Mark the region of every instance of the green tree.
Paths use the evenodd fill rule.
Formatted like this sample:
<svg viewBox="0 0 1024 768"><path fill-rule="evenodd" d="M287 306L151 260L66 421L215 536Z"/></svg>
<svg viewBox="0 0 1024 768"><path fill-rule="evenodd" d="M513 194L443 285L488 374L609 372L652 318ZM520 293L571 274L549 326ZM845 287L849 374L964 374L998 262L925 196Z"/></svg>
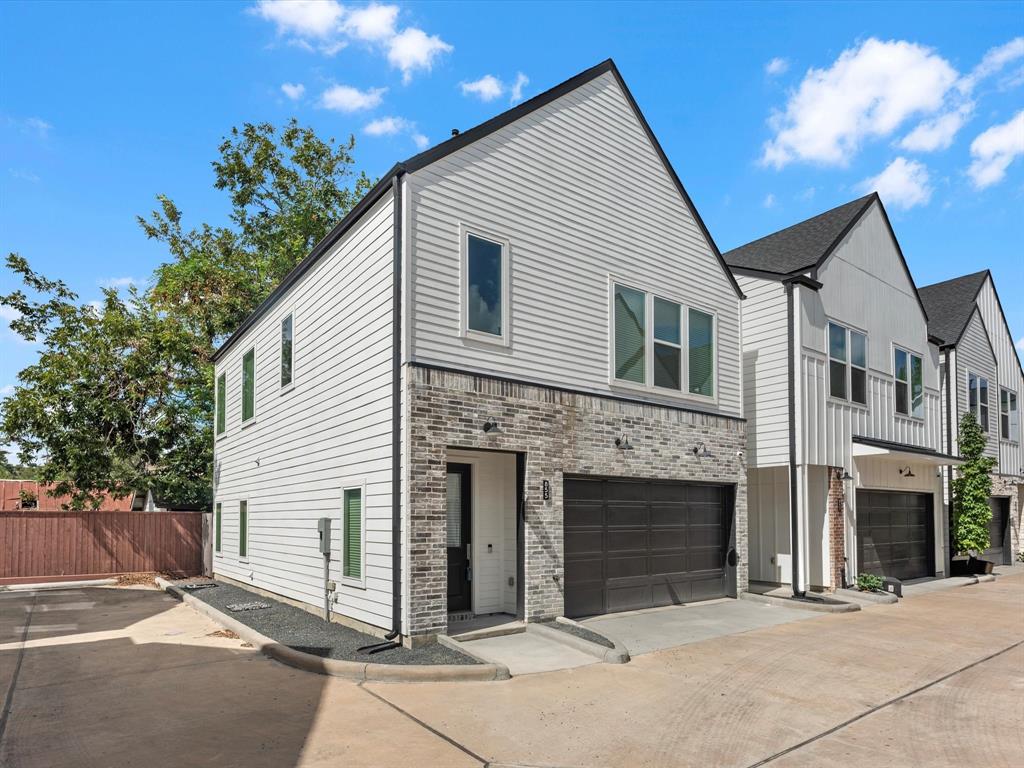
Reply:
<svg viewBox="0 0 1024 768"><path fill-rule="evenodd" d="M992 513L989 501L992 485L990 472L996 461L984 455L986 436L973 414L968 411L961 419L958 430L959 450L964 462L956 471L952 483L954 514L952 534L952 544L957 554L979 553L990 546L989 525Z"/></svg>

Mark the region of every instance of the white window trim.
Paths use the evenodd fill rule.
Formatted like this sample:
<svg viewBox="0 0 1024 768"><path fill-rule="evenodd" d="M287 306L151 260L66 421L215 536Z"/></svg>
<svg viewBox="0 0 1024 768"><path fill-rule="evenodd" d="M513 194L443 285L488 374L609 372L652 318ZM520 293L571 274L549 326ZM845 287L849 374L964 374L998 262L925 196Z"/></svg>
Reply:
<svg viewBox="0 0 1024 768"><path fill-rule="evenodd" d="M719 325L718 312L704 305L685 301L670 293L644 287L635 281L623 279L609 273L608 280L608 347L608 384L613 388L668 397L675 399L709 405L719 405L720 346L718 337ZM617 378L615 367L615 325L614 321L616 284L645 294L645 383L641 384ZM654 344L653 303L655 297L677 304L680 308L680 318L681 386L679 390L654 385ZM713 396L707 396L689 392L689 312L690 308L712 316L713 372Z"/></svg>
<svg viewBox="0 0 1024 768"><path fill-rule="evenodd" d="M460 264L459 287L460 323L460 337L465 341L506 348L510 347L511 341L510 315L511 297L510 269L511 263L511 248L509 239L496 235L481 227L459 223L459 242ZM470 329L468 325L468 295L469 289L468 266L468 239L470 235L500 245L502 249L502 273L501 280L502 302L502 332L500 336Z"/></svg>
<svg viewBox="0 0 1024 768"><path fill-rule="evenodd" d="M226 436L229 432L228 425L228 416L229 412L228 403L228 388L227 384L228 378L226 370L222 370L219 374L215 372L215 378L214 382L215 388L214 415L214 428L215 442ZM222 410L219 406L219 400L220 378L222 375L224 379L224 430L218 433L217 428L217 424Z"/></svg>
<svg viewBox="0 0 1024 768"><path fill-rule="evenodd" d="M924 398L926 391L924 372L924 366L925 358L923 354L894 343L891 350L890 363L892 372L893 390L893 411L896 417L917 422L924 422L926 415L926 402ZM901 351L908 355L907 376L907 401L908 413L899 412L896 395L896 372L895 355L897 350ZM912 367L912 357L916 357L921 360L922 380L922 414L918 416L913 415Z"/></svg>
<svg viewBox="0 0 1024 768"><path fill-rule="evenodd" d="M983 375L971 369L967 369L965 373L965 388L966 400L965 404L967 411L972 413L982 430L987 435L992 433L990 427L992 406L991 401L992 381L987 375ZM981 405L981 392L980 381L985 380L987 384L986 388L989 393L989 399L986 405L988 409L988 417L985 424L981 423L980 415ZM971 407L970 400L970 379L973 374L979 381L978 393L977 412ZM997 412L997 422L999 413L999 405L997 400L996 408ZM1000 425L997 423L997 433Z"/></svg>
<svg viewBox="0 0 1024 768"><path fill-rule="evenodd" d="M222 554L223 548L223 502L217 501L214 504L214 513L212 539L213 539L213 550L215 554ZM220 541L218 544L217 535L217 518L220 517Z"/></svg>
<svg viewBox="0 0 1024 768"><path fill-rule="evenodd" d="M1014 444L1019 443L1020 407L1019 395L1016 390L1006 387L1000 386L1000 396L998 405L999 411L999 437L1001 441ZM1012 411L1008 410L1009 422L1009 426L1010 436L1005 438L1002 435L1002 402L1001 395L1003 391L1017 398L1017 411ZM1017 413L1017 430L1014 430L1013 413ZM1009 399L1008 401L1008 408L1009 410Z"/></svg>
<svg viewBox="0 0 1024 768"><path fill-rule="evenodd" d="M290 307L285 313L281 315L278 324L278 339L277 337L279 356L278 375L279 393L283 395L287 394L295 388L296 374L296 369L295 362L296 358L297 336L296 330L297 326L296 319L296 311ZM290 316L292 320L292 340L291 381L285 385L281 385L281 369L283 362L283 353L281 337L280 333L283 322Z"/></svg>
<svg viewBox="0 0 1024 768"><path fill-rule="evenodd" d="M340 567L340 584L361 589L366 589L366 573L367 569L366 546L366 529L367 507L366 481L363 479L357 482L344 485L341 489L340 498L340 544L341 548ZM345 576L345 498L345 492L351 490L361 490L361 518L360 533L361 565L359 578Z"/></svg>
<svg viewBox="0 0 1024 768"><path fill-rule="evenodd" d="M870 352L870 338L867 331L827 316L824 331L825 339L826 379L827 399L851 407L870 411L870 380L868 360ZM846 397L839 397L832 394L830 382L831 370L830 362L832 362L829 329L829 325L834 325L844 329L846 338L845 344L847 355L847 359L844 363L846 371ZM861 403L852 399L852 372L854 368L865 371L865 402ZM865 366L855 366L852 360L852 354L851 331L863 336L865 340Z"/></svg>
<svg viewBox="0 0 1024 768"><path fill-rule="evenodd" d="M257 359L255 345L254 344L243 351L239 359L240 383L240 394L239 409L241 429L246 429L257 421L258 412L257 405L258 399L257 395L258 383ZM246 356L250 351L253 353L254 360L253 371L253 414L248 420L244 419L244 399L245 395L244 380L245 375L244 370L244 360Z"/></svg>
<svg viewBox="0 0 1024 768"><path fill-rule="evenodd" d="M248 563L250 558L251 551L250 546L252 521L251 510L251 506L248 498L238 499L237 524L236 528L237 534L238 548L236 552L238 562L243 563ZM241 506L244 502L246 506L245 546L245 556L240 555L241 535Z"/></svg>

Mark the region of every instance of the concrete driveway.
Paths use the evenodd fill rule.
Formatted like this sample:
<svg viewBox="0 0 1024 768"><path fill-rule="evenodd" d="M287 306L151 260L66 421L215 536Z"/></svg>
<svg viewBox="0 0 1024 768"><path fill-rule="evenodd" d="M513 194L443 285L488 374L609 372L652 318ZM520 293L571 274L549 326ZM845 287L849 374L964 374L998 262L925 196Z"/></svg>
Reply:
<svg viewBox="0 0 1024 768"><path fill-rule="evenodd" d="M632 656L732 635L790 622L820 617L825 614L737 599L719 600L606 615L583 620L582 624L624 644Z"/></svg>
<svg viewBox="0 0 1024 768"><path fill-rule="evenodd" d="M762 762L798 766L960 765L1013 766L1024 752L1024 577L1015 575L989 583L936 592L855 613L795 621L643 655L624 665L599 664L496 683L356 684L297 671L262 657L235 639L218 636L214 624L156 591L116 589L69 590L35 595L0 594L0 694L7 700L0 724L0 764L6 768L50 767L311 766L748 766Z"/></svg>

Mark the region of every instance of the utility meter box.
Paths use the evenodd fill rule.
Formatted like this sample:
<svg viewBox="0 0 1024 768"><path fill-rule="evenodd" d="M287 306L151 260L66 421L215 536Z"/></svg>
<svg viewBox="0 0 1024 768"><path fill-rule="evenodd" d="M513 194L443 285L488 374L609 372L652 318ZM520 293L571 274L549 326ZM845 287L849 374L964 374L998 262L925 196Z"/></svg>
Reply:
<svg viewBox="0 0 1024 768"><path fill-rule="evenodd" d="M319 542L319 549L322 554L329 555L331 552L331 518L327 517L321 517L318 522Z"/></svg>

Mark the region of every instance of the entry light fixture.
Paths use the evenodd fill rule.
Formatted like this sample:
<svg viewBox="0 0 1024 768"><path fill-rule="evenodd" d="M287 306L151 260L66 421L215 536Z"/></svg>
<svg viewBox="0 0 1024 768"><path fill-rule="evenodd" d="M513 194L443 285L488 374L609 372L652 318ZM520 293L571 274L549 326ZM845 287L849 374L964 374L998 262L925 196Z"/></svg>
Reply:
<svg viewBox="0 0 1024 768"><path fill-rule="evenodd" d="M623 450L633 450L633 447L629 440L627 435L623 434L615 439L615 445L618 449Z"/></svg>
<svg viewBox="0 0 1024 768"><path fill-rule="evenodd" d="M900 475L906 478L911 478L915 477L910 466L905 467L898 470Z"/></svg>
<svg viewBox="0 0 1024 768"><path fill-rule="evenodd" d="M493 433L500 433L501 430L497 422L492 417L484 422L482 428L484 433L490 434Z"/></svg>
<svg viewBox="0 0 1024 768"><path fill-rule="evenodd" d="M852 475L844 468L843 474L841 478L839 478L843 481L847 481L852 480L854 479Z"/></svg>
<svg viewBox="0 0 1024 768"><path fill-rule="evenodd" d="M692 451L695 456L699 458L711 458L712 454L708 450L704 442L701 442L692 448Z"/></svg>

